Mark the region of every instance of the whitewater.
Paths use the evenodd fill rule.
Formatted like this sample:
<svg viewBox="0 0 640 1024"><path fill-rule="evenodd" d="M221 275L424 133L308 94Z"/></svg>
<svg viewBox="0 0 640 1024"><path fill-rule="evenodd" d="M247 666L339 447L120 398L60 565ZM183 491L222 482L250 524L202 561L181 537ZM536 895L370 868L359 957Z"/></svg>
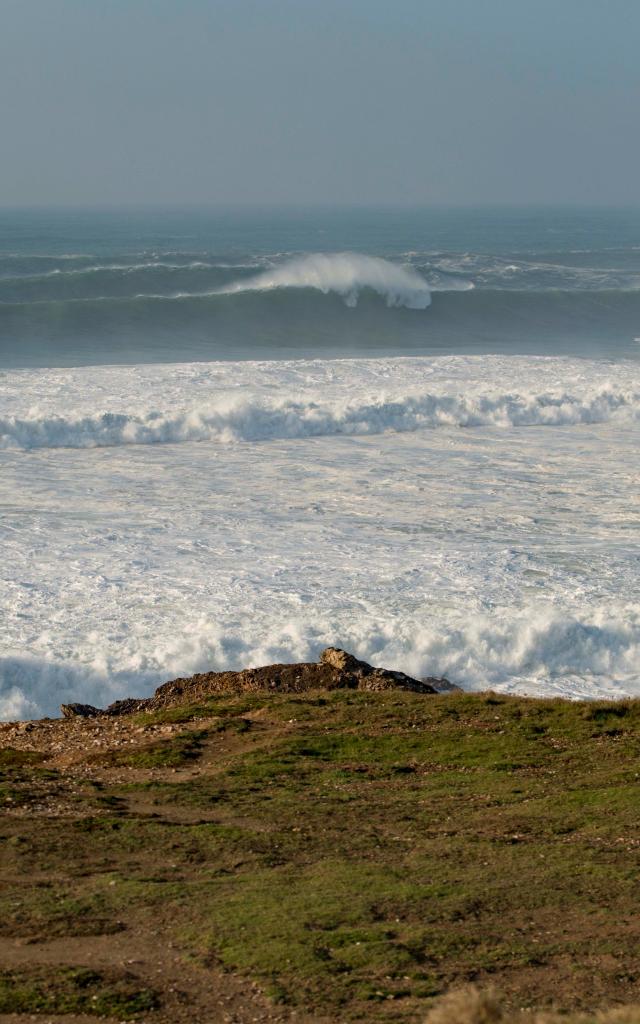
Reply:
<svg viewBox="0 0 640 1024"><path fill-rule="evenodd" d="M306 288L315 289L325 294L332 292L342 296L347 306L356 307L361 290L369 289L385 299L387 306L403 306L410 309L426 309L431 303L431 292L426 280L410 266L400 266L380 258L353 253L319 254L306 255L286 262L243 281L235 282L220 290L219 294L231 294L287 288Z"/></svg>
<svg viewBox="0 0 640 1024"><path fill-rule="evenodd" d="M639 692L640 593L635 535L639 508L629 505L630 472L640 434L640 366L564 359L447 356L442 358L239 362L7 371L0 377L4 488L14 496L4 516L2 606L5 610L1 713L4 719L54 713L60 701L79 699L100 703L149 689L171 676L199 670L313 658L329 642L343 645L362 657L419 674L443 674L459 685L531 693L613 696Z"/></svg>
<svg viewBox="0 0 640 1024"><path fill-rule="evenodd" d="M103 705L119 697L149 694L158 683L191 672L314 658L329 643L344 647L372 663L446 678L463 688L586 698L640 695L640 343L640 218L627 213L423 211L228 215L203 214L8 214L0 215L0 720L59 714L59 703L77 700Z"/></svg>
<svg viewBox="0 0 640 1024"><path fill-rule="evenodd" d="M590 373L583 362L544 359L521 361L468 357L429 360L309 361L185 364L159 368L147 365L43 372L26 370L0 375L0 448L83 448L213 441L221 443L345 435L369 435L450 427L565 425L616 422L632 424L640 420L640 377L634 364L610 366L605 373Z"/></svg>

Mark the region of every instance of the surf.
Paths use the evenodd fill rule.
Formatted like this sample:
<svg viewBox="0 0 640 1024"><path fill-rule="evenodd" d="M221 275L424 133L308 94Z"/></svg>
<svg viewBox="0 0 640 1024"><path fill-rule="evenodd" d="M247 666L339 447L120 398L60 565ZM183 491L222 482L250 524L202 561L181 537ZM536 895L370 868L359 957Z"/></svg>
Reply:
<svg viewBox="0 0 640 1024"><path fill-rule="evenodd" d="M331 292L341 295L347 306L354 307L362 290L370 289L385 299L387 305L391 307L403 306L410 309L423 310L431 304L431 291L423 277L411 267L397 264L377 257L347 252L324 254L320 253L310 254L296 258L244 280L234 282L218 290L218 294L234 294L253 291L261 292L289 288L310 288L326 294Z"/></svg>
<svg viewBox="0 0 640 1024"><path fill-rule="evenodd" d="M524 390L501 392L497 390L464 394L427 392L398 395L379 395L328 400L315 393L301 399L294 394L271 399L260 396L222 396L202 405L180 410L160 409L114 411L41 413L37 410L21 416L0 417L0 449L87 448L194 442L250 442L345 435L361 436L442 428L565 426L601 423L622 418L633 421L640 420L640 392L612 387L598 387L579 393L560 389L539 393Z"/></svg>

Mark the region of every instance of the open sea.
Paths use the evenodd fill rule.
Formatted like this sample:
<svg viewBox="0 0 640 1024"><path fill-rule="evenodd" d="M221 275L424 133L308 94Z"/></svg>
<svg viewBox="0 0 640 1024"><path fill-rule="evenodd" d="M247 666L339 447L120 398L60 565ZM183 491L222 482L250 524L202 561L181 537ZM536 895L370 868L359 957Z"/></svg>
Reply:
<svg viewBox="0 0 640 1024"><path fill-rule="evenodd" d="M329 643L413 675L443 675L463 688L590 698L640 693L640 211L522 210L364 210L104 212L0 211L0 719L57 715L60 702L76 700L104 705L119 697L148 695L161 681L191 672L314 658Z"/></svg>

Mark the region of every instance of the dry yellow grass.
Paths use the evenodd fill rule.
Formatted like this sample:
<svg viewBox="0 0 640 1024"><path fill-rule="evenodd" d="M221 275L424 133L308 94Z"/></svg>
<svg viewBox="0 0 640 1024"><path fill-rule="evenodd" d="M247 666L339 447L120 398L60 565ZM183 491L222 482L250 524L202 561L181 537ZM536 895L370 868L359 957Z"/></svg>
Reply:
<svg viewBox="0 0 640 1024"><path fill-rule="evenodd" d="M497 995L491 990L482 990L469 986L449 992L441 998L426 1017L425 1024L640 1024L640 1005L622 1007L595 1014L562 1015L541 1013L531 1013L527 1011L509 1011L503 1008Z"/></svg>

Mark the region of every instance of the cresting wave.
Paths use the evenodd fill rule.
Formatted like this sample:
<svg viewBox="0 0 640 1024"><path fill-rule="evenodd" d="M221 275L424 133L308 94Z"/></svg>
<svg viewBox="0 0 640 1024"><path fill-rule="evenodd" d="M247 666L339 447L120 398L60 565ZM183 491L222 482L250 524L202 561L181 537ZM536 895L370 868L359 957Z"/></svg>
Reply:
<svg viewBox="0 0 640 1024"><path fill-rule="evenodd" d="M318 290L325 294L333 292L342 296L348 306L356 306L360 291L365 288L371 289L384 298L388 306L402 306L412 309L425 309L430 305L431 299L430 289L419 273L410 267L395 264L381 258L352 253L337 253L333 254L310 254L289 261L245 280L235 282L219 290L217 294L232 294L250 291L265 291L284 288L310 288Z"/></svg>
<svg viewBox="0 0 640 1024"><path fill-rule="evenodd" d="M0 449L86 448L185 442L249 442L342 435L369 435L444 427L510 427L555 426L602 423L615 419L640 420L640 392L599 385L579 394L561 390L538 393L493 391L465 395L427 392L390 396L380 395L357 398L325 400L315 394L301 399L288 398L272 399L256 396L223 397L192 409L83 413L41 413L36 410L21 416L0 417Z"/></svg>

